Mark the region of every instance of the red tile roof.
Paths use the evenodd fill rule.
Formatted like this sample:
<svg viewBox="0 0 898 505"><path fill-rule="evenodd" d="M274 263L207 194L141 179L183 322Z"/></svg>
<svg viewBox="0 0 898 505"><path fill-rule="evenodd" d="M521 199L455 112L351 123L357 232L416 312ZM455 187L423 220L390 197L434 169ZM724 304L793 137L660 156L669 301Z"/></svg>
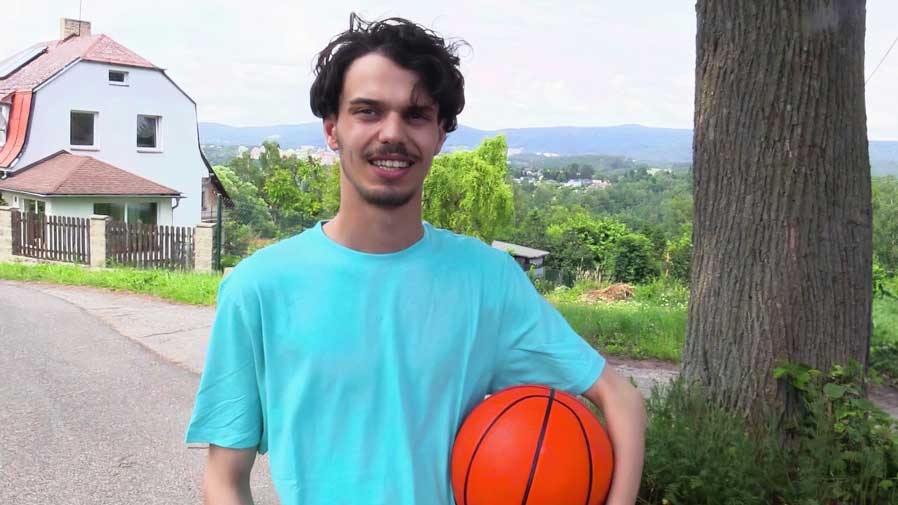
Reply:
<svg viewBox="0 0 898 505"><path fill-rule="evenodd" d="M8 124L6 142L0 150L0 168L7 168L17 158L24 144L28 128L32 97L31 91L13 93L11 100L12 104Z"/></svg>
<svg viewBox="0 0 898 505"><path fill-rule="evenodd" d="M182 196L177 190L164 186L88 156L74 155L66 151L60 151L48 157L23 168L5 180L0 180L0 189L4 190L26 192L46 196L104 195L111 196Z"/></svg>
<svg viewBox="0 0 898 505"><path fill-rule="evenodd" d="M32 47L46 46L48 50L4 79L0 79L0 97L14 91L26 90L31 91L77 59L126 66L160 69L148 61L105 35L98 35L72 36L62 40L36 44Z"/></svg>

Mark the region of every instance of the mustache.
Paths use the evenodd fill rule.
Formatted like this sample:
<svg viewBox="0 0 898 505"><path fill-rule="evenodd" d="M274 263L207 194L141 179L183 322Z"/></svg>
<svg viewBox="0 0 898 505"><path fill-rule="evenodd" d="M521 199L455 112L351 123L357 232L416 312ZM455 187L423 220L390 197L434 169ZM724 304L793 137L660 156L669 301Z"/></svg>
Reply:
<svg viewBox="0 0 898 505"><path fill-rule="evenodd" d="M416 156L412 155L403 144L389 144L365 151L364 155L368 159L379 156L394 155L401 156L417 160Z"/></svg>

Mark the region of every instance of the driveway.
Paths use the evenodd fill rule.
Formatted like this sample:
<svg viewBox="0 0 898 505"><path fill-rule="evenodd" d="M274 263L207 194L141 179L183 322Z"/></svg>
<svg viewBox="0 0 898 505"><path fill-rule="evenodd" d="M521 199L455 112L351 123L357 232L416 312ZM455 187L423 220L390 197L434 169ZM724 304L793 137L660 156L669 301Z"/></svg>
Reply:
<svg viewBox="0 0 898 505"><path fill-rule="evenodd" d="M178 311L178 307L137 297L125 297L96 290L27 285L0 281L0 349L0 441L0 503L21 505L70 504L201 504L201 479L206 449L188 447L182 442L199 379L192 351L198 344L186 342L205 331L193 316L211 312ZM278 504L268 471L266 457L258 460L252 484L257 504ZM149 349L157 344L172 355L166 358ZM77 306L66 299L78 298Z"/></svg>

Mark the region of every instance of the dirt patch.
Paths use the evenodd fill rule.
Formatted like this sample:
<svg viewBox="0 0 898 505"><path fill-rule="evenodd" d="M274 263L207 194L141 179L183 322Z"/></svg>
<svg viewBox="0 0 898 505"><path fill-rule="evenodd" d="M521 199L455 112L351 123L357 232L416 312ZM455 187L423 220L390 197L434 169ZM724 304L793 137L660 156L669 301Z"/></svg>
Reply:
<svg viewBox="0 0 898 505"><path fill-rule="evenodd" d="M621 358L607 357L607 363L621 376L632 381L644 396L648 398L654 386L663 386L676 378L679 372L678 364L657 360L633 360Z"/></svg>
<svg viewBox="0 0 898 505"><path fill-rule="evenodd" d="M877 386L870 388L868 394L868 398L889 414L894 418L898 419L898 388L891 386Z"/></svg>
<svg viewBox="0 0 898 505"><path fill-rule="evenodd" d="M580 296L580 300L592 303L599 301L611 302L631 299L635 293L634 287L628 284L622 283L617 283L602 289L591 290L586 292Z"/></svg>

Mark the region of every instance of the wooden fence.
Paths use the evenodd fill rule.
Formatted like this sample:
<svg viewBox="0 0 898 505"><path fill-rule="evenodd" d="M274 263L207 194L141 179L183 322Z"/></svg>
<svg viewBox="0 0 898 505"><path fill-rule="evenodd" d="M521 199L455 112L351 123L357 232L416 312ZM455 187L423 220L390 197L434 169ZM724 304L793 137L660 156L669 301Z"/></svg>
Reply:
<svg viewBox="0 0 898 505"><path fill-rule="evenodd" d="M62 216L48 216L44 214L12 212L12 254L46 260L86 264L90 263L90 220L86 218L81 218Z"/></svg>
<svg viewBox="0 0 898 505"><path fill-rule="evenodd" d="M108 264L130 266L140 268L160 268L176 270L192 270L194 266L194 229L190 227L181 227L141 224L127 224L123 222L107 222L106 245L106 259Z"/></svg>

